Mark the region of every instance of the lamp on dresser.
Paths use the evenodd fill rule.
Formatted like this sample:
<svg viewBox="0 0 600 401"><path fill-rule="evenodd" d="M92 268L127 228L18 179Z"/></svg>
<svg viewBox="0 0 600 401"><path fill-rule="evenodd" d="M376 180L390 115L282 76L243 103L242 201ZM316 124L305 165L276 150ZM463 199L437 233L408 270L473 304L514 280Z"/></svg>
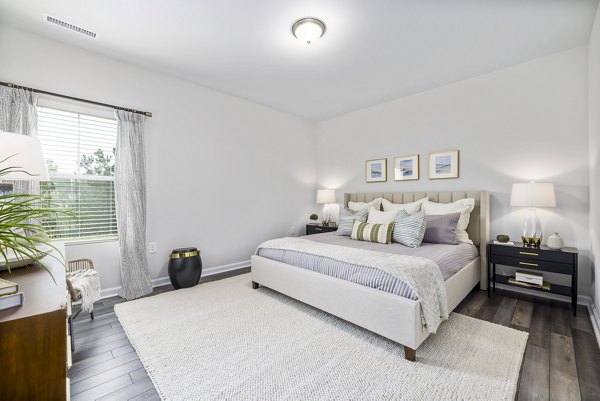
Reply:
<svg viewBox="0 0 600 401"><path fill-rule="evenodd" d="M528 183L516 183L512 185L510 205L518 207L527 207L528 211L526 219L523 224L522 229L522 240L524 245L528 247L539 247L543 238L542 226L536 212L536 207L555 207L556 203L554 185L553 183L538 183L533 181Z"/></svg>
<svg viewBox="0 0 600 401"><path fill-rule="evenodd" d="M68 215L68 213L51 208L42 197L32 194L39 191L31 181L44 181L49 180L48 170L43 155L41 144L37 139L31 136L19 134L0 132L0 245L4 250L3 255L0 259L0 270L6 270L28 264L32 261L37 261L41 257L39 245L44 245L49 249L53 248L48 238L44 233L44 229L40 222L46 215L53 214ZM19 185L8 182L2 182L2 180L20 181Z"/></svg>
<svg viewBox="0 0 600 401"><path fill-rule="evenodd" d="M322 222L323 226L328 226L330 218L329 208L329 204L332 204L336 202L336 198L335 191L331 189L321 189L317 191L317 199L316 204L324 204L323 213L323 220Z"/></svg>
<svg viewBox="0 0 600 401"><path fill-rule="evenodd" d="M48 181L49 177L40 142L35 138L31 136L4 132L0 132L0 180ZM12 184L2 183L1 192L12 192Z"/></svg>
<svg viewBox="0 0 600 401"><path fill-rule="evenodd" d="M54 243L41 253L37 249L40 244L49 245L51 241L44 236L25 237L21 229L39 234L44 228L36 223L47 213L66 214L48 208L39 196L21 193L27 191L27 186L14 188L20 193L13 194L13 184L1 180L30 181L42 181L50 179L39 141L31 136L0 132L0 243L5 257L0 256L0 279L18 283L18 291L24 293L25 301L22 305L0 311L0 354L3 360L3 369L0 375L0 398L8 400L70 400L70 383L66 373L72 364L70 338L67 327L71 309L71 303L67 291L63 244ZM26 264L28 268L7 270L8 261L13 268Z"/></svg>

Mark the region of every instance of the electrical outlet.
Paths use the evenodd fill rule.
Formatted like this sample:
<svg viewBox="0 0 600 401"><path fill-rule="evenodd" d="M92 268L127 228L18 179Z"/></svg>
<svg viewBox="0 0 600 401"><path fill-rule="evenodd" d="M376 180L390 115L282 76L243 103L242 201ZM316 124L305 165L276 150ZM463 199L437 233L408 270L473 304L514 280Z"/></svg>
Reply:
<svg viewBox="0 0 600 401"><path fill-rule="evenodd" d="M297 235L296 234L295 226L291 226L290 230L290 234L293 236Z"/></svg>
<svg viewBox="0 0 600 401"><path fill-rule="evenodd" d="M157 252L157 243L155 242L150 242L148 245L148 252L152 254Z"/></svg>

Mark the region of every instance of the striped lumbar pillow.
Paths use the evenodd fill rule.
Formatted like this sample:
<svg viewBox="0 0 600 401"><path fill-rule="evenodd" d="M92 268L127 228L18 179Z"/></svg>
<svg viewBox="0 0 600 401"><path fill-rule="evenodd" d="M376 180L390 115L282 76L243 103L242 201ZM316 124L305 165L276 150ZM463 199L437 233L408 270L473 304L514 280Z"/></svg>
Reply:
<svg viewBox="0 0 600 401"><path fill-rule="evenodd" d="M394 221L393 238L394 241L409 247L415 248L421 246L426 229L425 211L421 211L412 215L406 216L406 212L404 215L400 214Z"/></svg>
<svg viewBox="0 0 600 401"><path fill-rule="evenodd" d="M345 236L351 236L353 227L355 221L363 222L367 221L368 212L368 208L362 210L358 212L354 212L347 208L343 208L340 212L339 222L338 226L338 230L336 231L336 235Z"/></svg>
<svg viewBox="0 0 600 401"><path fill-rule="evenodd" d="M351 238L357 240L390 244L392 240L392 235L394 223L382 224L371 224L363 222L355 221L352 232Z"/></svg>

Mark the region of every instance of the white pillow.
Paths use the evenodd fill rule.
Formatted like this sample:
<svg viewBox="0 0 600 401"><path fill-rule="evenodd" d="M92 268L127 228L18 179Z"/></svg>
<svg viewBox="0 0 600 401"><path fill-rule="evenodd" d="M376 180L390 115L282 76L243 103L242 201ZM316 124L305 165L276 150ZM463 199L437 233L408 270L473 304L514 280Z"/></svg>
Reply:
<svg viewBox="0 0 600 401"><path fill-rule="evenodd" d="M386 224L394 222L394 221L402 209L385 212L380 211L370 206L368 216L367 223L372 224Z"/></svg>
<svg viewBox="0 0 600 401"><path fill-rule="evenodd" d="M411 215L420 212L423 203L429 199L426 197L417 201L404 204L399 204L393 203L387 200L388 199L383 199L382 202L383 210L387 212L387 211L398 210L404 209L407 213Z"/></svg>
<svg viewBox="0 0 600 401"><path fill-rule="evenodd" d="M470 213L473 211L475 202L473 198L469 198L465 199L461 199L452 203L437 203L426 200L423 204L422 207L426 215L440 215L460 212L461 214L456 227L455 240L459 242L463 242L473 244L473 243L469 238L466 229L469 223L470 217Z"/></svg>
<svg viewBox="0 0 600 401"><path fill-rule="evenodd" d="M351 210L356 212L359 211L372 207L376 208L378 210L380 209L382 198L378 198L370 202L351 202L353 201L348 202L348 208Z"/></svg>

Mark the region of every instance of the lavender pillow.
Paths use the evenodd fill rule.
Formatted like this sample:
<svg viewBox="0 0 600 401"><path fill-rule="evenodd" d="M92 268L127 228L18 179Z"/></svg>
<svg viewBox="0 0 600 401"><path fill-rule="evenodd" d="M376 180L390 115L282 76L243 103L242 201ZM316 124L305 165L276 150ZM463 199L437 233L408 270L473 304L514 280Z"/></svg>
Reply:
<svg viewBox="0 0 600 401"><path fill-rule="evenodd" d="M426 224L426 228L423 242L442 244L450 244L454 245L458 244L455 238L456 227L462 213L458 212L454 213L439 215L425 215Z"/></svg>

